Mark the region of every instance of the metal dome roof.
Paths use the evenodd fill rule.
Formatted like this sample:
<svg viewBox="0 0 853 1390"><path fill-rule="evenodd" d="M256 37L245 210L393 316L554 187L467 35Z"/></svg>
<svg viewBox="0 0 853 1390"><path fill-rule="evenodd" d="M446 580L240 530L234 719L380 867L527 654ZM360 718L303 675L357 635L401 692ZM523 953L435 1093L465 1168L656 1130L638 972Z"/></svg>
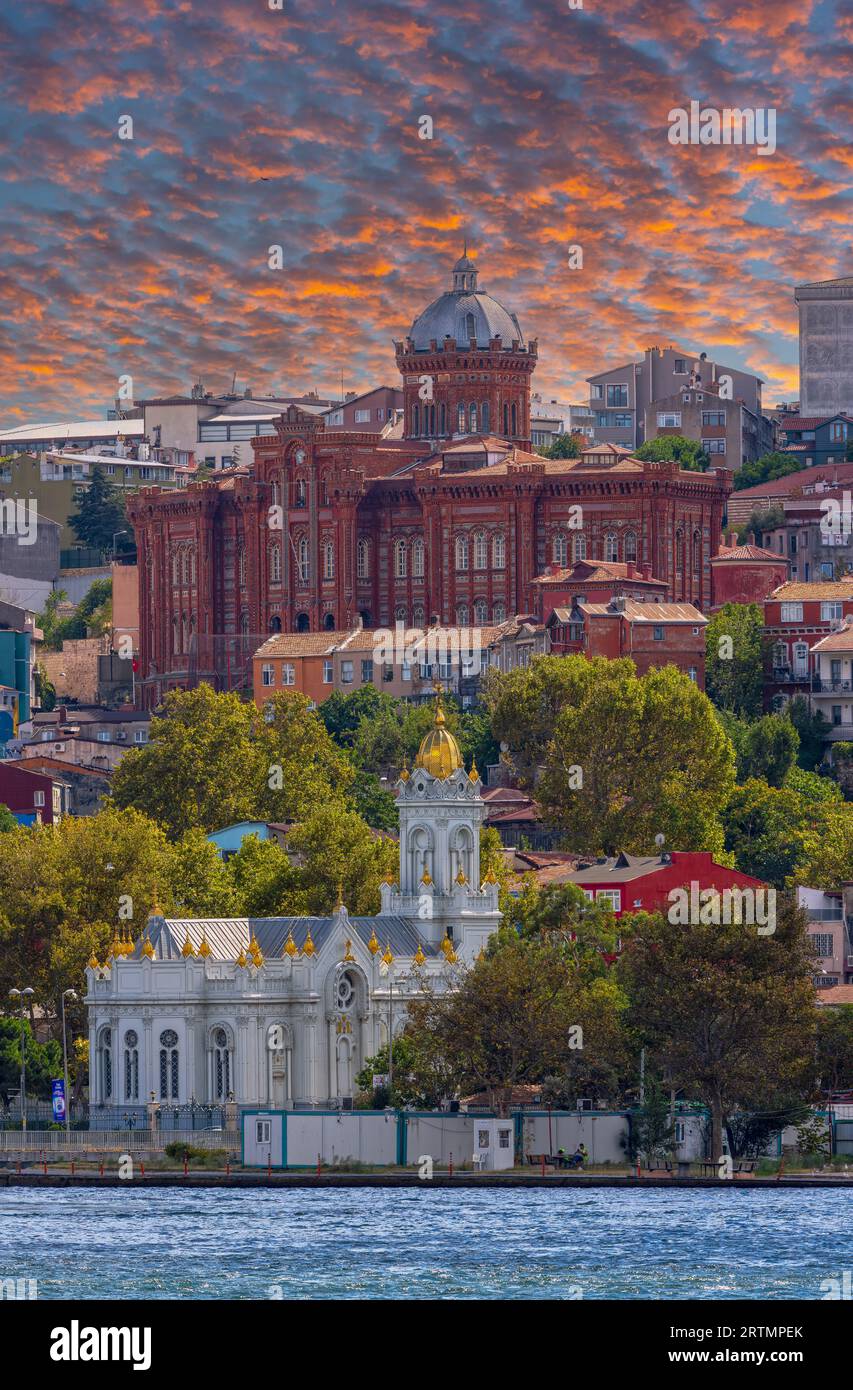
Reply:
<svg viewBox="0 0 853 1390"><path fill-rule="evenodd" d="M524 348L525 343L517 317L485 291L477 289L477 272L475 264L465 254L455 263L453 274L453 287L430 304L413 322L409 335L415 350L428 350L433 339L440 345L447 335L464 347L474 335L478 348L487 349L491 339L499 336L507 347L515 340Z"/></svg>

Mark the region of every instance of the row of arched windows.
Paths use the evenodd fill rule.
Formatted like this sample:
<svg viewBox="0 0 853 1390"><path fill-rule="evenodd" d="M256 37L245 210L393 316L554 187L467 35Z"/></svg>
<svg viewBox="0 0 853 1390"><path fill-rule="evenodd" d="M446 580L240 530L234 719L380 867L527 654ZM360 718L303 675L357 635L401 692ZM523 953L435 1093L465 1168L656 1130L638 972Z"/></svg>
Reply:
<svg viewBox="0 0 853 1390"><path fill-rule="evenodd" d="M174 587L183 586L193 586L196 582L196 554L195 547L190 545L180 545L173 550L171 559L172 581Z"/></svg>
<svg viewBox="0 0 853 1390"><path fill-rule="evenodd" d="M455 567L457 571L465 571L471 568L475 570L485 570L489 568L489 538L484 532L478 532L470 539L465 535L457 536L455 543ZM491 537L491 569L504 570L506 563L506 554L505 537L500 532Z"/></svg>
<svg viewBox="0 0 853 1390"><path fill-rule="evenodd" d="M172 645L173 654L185 654L189 652L192 639L196 631L196 614L185 614L172 616L172 632L173 636Z"/></svg>
<svg viewBox="0 0 853 1390"><path fill-rule="evenodd" d="M476 599L473 605L473 622L478 625L488 624L488 604L485 598ZM455 611L455 621L457 626L468 626L471 610L467 604L459 604ZM414 605L411 615L411 626L415 628L423 628L425 624L425 608L421 605ZM499 602L492 606L492 624L497 625L506 621L506 605ZM396 605L394 612L394 622L408 624L408 609L403 605Z"/></svg>
<svg viewBox="0 0 853 1390"><path fill-rule="evenodd" d="M233 1050L227 1029L217 1025L210 1033L211 1099L224 1102L232 1090ZM159 1036L158 1068L159 1100L175 1102L179 1099L180 1071L179 1039L175 1029L164 1029ZM125 1102L139 1101L140 1097L139 1041L137 1031L131 1028L125 1032L121 1051L122 1073L119 1089ZM100 1103L106 1103L114 1099L113 1033L111 1027L104 1027L99 1031L97 1043L97 1077Z"/></svg>
<svg viewBox="0 0 853 1390"><path fill-rule="evenodd" d="M587 539L582 532L572 533L571 538L564 532L557 532L551 539L551 559L553 563L564 566L569 563L570 547L572 562L587 559ZM638 555L638 543L636 531L630 530L623 535L620 557L620 544L618 535L614 532L606 533L603 540L603 558L606 562L617 563L621 561L625 563L636 562Z"/></svg>

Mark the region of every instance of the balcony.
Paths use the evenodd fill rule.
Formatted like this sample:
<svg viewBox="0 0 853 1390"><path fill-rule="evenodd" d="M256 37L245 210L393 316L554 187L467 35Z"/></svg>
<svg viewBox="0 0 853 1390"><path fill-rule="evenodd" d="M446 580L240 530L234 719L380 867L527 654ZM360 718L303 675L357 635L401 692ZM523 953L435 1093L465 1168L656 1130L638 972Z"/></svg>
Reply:
<svg viewBox="0 0 853 1390"><path fill-rule="evenodd" d="M806 685L809 683L809 674L807 670L795 671L788 667L772 667L771 682L779 684L794 683Z"/></svg>
<svg viewBox="0 0 853 1390"><path fill-rule="evenodd" d="M850 693L853 689L853 683L850 679L844 680L836 680L824 679L820 677L814 677L813 692L822 694L839 693Z"/></svg>

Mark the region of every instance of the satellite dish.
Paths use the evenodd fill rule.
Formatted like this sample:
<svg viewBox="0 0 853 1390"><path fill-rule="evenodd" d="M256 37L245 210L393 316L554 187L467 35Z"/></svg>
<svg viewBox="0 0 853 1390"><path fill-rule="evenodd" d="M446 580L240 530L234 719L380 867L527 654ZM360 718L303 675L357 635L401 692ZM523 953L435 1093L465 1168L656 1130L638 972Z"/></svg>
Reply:
<svg viewBox="0 0 853 1390"><path fill-rule="evenodd" d="M658 847L662 848L665 843L665 837L662 833L658 833L655 837L655 843Z"/></svg>

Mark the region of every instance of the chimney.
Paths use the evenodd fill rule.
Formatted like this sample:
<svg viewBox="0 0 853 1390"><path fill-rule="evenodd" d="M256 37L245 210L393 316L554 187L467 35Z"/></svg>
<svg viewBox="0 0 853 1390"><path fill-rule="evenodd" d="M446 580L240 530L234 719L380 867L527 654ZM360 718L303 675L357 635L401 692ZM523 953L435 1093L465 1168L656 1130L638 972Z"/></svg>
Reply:
<svg viewBox="0 0 853 1390"><path fill-rule="evenodd" d="M627 561L627 578L632 579L636 578L636 567L633 561Z"/></svg>
<svg viewBox="0 0 853 1390"><path fill-rule="evenodd" d="M736 547L738 543L737 534L734 530L729 533L728 542L729 546Z"/></svg>
<svg viewBox="0 0 853 1390"><path fill-rule="evenodd" d="M642 569L642 574L643 578L649 580L652 576L652 570L650 564L643 564Z"/></svg>
<svg viewBox="0 0 853 1390"><path fill-rule="evenodd" d="M750 530L748 538L750 544L755 545L757 544L756 537L756 533Z"/></svg>

